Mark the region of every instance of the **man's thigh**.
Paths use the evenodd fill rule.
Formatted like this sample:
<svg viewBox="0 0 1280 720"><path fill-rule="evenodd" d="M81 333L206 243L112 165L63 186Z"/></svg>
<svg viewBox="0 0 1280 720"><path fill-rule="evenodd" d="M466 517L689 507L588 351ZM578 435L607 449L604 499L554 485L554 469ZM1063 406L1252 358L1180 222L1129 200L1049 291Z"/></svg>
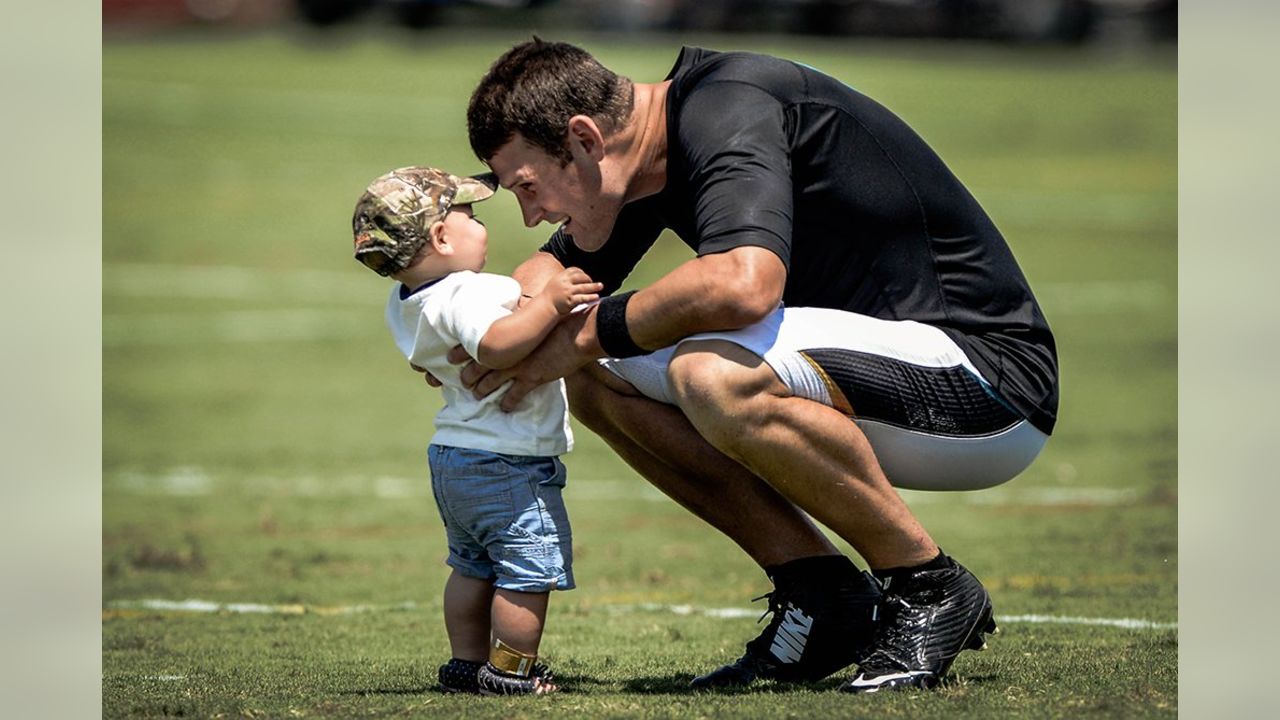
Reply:
<svg viewBox="0 0 1280 720"><path fill-rule="evenodd" d="M728 341L763 359L789 394L836 408L856 422L867 436L887 476L895 486L916 489L947 490L979 489L1006 482L1031 463L1047 438L1001 400L948 335L936 328L911 321L887 321L837 310L790 307L753 326L737 331L692 335L676 345L640 358L603 361L604 367L635 386L644 395L663 402L673 403L667 368L673 355L692 342L692 347L716 347L708 341Z"/></svg>

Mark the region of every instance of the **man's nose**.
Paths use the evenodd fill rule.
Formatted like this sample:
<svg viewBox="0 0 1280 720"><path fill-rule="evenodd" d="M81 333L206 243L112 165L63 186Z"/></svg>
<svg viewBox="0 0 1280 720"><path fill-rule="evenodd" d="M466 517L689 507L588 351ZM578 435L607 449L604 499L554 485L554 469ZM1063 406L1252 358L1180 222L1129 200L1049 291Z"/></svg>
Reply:
<svg viewBox="0 0 1280 720"><path fill-rule="evenodd" d="M532 228L539 224L545 217L545 211L537 205L521 203L521 207L524 223L527 227Z"/></svg>

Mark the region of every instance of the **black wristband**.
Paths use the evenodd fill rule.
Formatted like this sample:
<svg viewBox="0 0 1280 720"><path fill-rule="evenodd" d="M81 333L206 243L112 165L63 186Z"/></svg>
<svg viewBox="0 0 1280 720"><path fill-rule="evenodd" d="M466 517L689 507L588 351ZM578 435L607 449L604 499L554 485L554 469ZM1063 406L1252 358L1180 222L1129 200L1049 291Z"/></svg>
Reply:
<svg viewBox="0 0 1280 720"><path fill-rule="evenodd" d="M605 353L611 358L625 358L648 354L649 351L637 345L632 338L626 325L626 307L635 290L607 297L600 301L597 307L596 320L597 339Z"/></svg>

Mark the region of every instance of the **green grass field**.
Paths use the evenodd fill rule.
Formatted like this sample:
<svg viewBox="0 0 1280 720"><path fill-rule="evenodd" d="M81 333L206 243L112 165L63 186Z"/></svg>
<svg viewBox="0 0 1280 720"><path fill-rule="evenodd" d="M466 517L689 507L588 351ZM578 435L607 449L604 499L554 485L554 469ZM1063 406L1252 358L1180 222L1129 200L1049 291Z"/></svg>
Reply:
<svg viewBox="0 0 1280 720"><path fill-rule="evenodd" d="M1172 51L1142 57L958 45L914 45L740 37L626 39L572 36L616 69L642 81L665 76L681 42L767 51L820 67L886 103L934 145L1002 227L1057 333L1062 363L1062 420L1041 459L1008 486L974 494L905 494L936 540L986 581L1003 627L989 652L964 654L939 692L849 698L832 691L839 678L811 688L766 685L743 693L696 695L685 690L689 677L734 657L757 631L749 599L768 590L766 578L734 546L654 491L584 429L567 461L579 589L553 597L543 651L570 690L556 697L505 700L443 696L434 690L435 668L448 654L440 613L444 549L442 527L431 503L424 451L439 398L398 358L380 318L387 285L349 259L349 215L366 182L391 167L426 162L461 171L481 169L466 147L464 112L468 92L492 59L521 36L488 35L461 45L456 31L416 36L182 38L159 42L107 41L103 51L103 715L109 717L993 717L1166 717L1177 714L1176 67ZM502 195L481 213L491 230L490 271L509 272L548 232L521 228L513 199ZM677 242L663 241L632 280L641 286L687 255Z"/></svg>

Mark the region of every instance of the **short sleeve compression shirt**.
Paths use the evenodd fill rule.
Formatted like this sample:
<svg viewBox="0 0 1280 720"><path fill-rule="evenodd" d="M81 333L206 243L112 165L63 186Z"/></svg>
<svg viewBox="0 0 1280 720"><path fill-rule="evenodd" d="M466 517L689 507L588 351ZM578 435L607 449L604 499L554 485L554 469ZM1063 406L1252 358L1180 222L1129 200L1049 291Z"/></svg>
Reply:
<svg viewBox="0 0 1280 720"><path fill-rule="evenodd" d="M625 206L608 241L598 252L583 252L559 231L542 247L567 266L576 265L604 284L606 294L615 291L666 227L702 256L744 246L763 247L777 254L789 270L783 297L786 305L834 308L890 320L913 320L939 327L957 342L998 394L1045 433L1053 430L1058 402L1057 361L1054 337L1006 241L980 205L931 148L906 123L872 99L812 68L768 56L684 48L669 76L667 184L661 192Z"/></svg>

